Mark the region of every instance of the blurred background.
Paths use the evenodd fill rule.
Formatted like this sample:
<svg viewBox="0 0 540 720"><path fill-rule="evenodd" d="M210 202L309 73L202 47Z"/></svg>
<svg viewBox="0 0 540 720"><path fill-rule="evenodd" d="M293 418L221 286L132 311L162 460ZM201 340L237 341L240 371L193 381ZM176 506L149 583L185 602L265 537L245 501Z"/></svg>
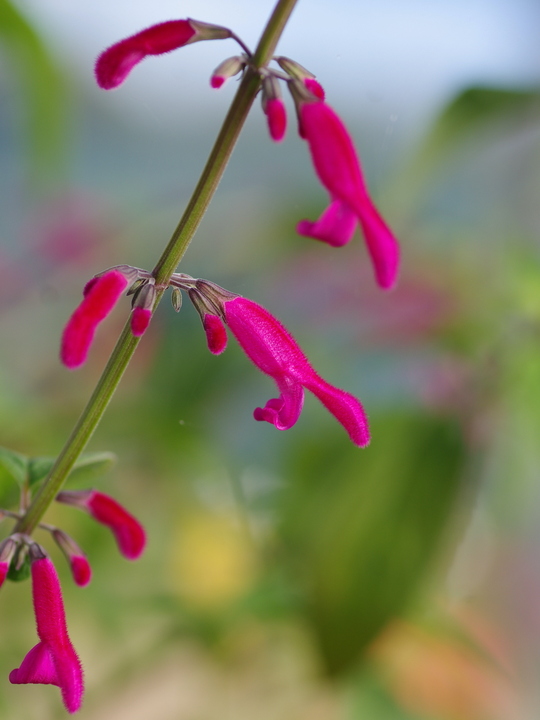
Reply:
<svg viewBox="0 0 540 720"><path fill-rule="evenodd" d="M354 137L374 199L402 242L403 264L399 287L387 295L376 289L361 236L339 251L295 235L296 221L317 218L328 200L314 175L306 145L297 137L292 104L285 143L271 144L258 101L181 270L213 281L263 304L293 332L321 376L361 398L372 421L373 442L366 451L352 447L342 427L310 396L298 424L286 433L252 420L252 411L276 393L272 383L251 365L233 341L222 357L209 355L198 316L188 302L178 315L163 301L89 449L116 453L118 464L99 477L72 479L69 488L94 486L126 505L148 528L149 548L139 562L125 563L106 530L68 506L53 508L46 518L74 536L88 554L95 576L88 589L74 587L66 563L43 532L37 534L57 564L63 586L70 633L85 668L87 691L80 719L194 720L526 720L540 713L540 202L540 8L535 0L300 0L277 50L314 71ZM223 58L238 52L232 41L201 43L143 62L115 92L100 91L93 80L92 65L101 49L151 23L188 16L232 27L253 48L274 3L270 0L130 1L0 0L0 444L33 457L58 453L98 378L129 309L124 300L99 331L87 365L71 374L57 361L60 333L90 276L116 263L152 268L184 209L235 91L234 79L219 91L209 89L209 75ZM29 582L7 583L0 595L0 712L6 720L51 720L65 716L57 688L10 686L7 675L36 641ZM0 506L17 506L17 488L5 467L0 467Z"/></svg>

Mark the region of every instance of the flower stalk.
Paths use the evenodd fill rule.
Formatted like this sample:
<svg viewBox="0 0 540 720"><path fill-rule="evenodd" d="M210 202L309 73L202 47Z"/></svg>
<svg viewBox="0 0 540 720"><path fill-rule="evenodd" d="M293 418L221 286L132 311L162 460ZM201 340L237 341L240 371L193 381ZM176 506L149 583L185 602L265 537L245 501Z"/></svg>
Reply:
<svg viewBox="0 0 540 720"><path fill-rule="evenodd" d="M250 66L246 71L196 187L180 221L154 269L156 295L153 311L157 307L172 275L186 251L217 188L261 83L261 77L257 69L265 67L273 56L277 43L298 0L278 0L254 53ZM126 324L92 395L59 455L55 464L28 508L13 530L19 533L31 534L60 490L78 458L83 451L100 421L141 339L132 335L130 318Z"/></svg>

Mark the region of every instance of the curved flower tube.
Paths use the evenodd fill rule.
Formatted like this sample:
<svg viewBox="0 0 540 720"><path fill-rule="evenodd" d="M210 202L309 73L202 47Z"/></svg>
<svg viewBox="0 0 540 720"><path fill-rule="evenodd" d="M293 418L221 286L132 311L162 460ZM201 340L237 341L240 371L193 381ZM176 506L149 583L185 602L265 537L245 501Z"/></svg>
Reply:
<svg viewBox="0 0 540 720"><path fill-rule="evenodd" d="M373 264L378 284L384 289L391 289L396 284L399 262L399 246L392 232L380 215L369 195L354 146L349 134L340 118L327 103L314 99L313 101L301 100L297 103L301 134L308 142L316 174L331 196L331 204L317 222L302 220L297 227L299 234L320 240L334 246L345 245L351 238L359 221Z"/></svg>
<svg viewBox="0 0 540 720"><path fill-rule="evenodd" d="M59 580L54 566L49 558L45 556L38 546L32 545L30 551L36 556L31 565L33 601L38 635L40 642L28 652L20 667L10 673L9 679L12 684L53 684L60 688L64 704L69 713L73 713L80 709L84 689L82 667L68 635L64 608Z"/></svg>
<svg viewBox="0 0 540 720"><path fill-rule="evenodd" d="M354 443L360 447L365 447L370 441L367 417L359 400L352 395L330 384L318 375L297 343L284 326L264 308L249 299L238 296L223 302L223 313L225 322L248 357L260 370L274 379L279 391L279 397L269 400L263 408L258 408L253 412L256 420L269 422L280 430L287 430L296 423L302 410L304 399L304 388L312 392L343 426ZM212 337L217 334L216 324L217 316L212 316Z"/></svg>

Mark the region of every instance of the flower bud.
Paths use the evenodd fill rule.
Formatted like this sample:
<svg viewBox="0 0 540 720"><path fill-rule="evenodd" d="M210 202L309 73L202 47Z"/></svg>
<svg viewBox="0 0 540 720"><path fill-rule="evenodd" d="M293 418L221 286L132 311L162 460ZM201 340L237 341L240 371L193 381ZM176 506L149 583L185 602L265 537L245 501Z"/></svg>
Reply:
<svg viewBox="0 0 540 720"><path fill-rule="evenodd" d="M149 281L136 291L132 304L133 309L131 319L131 329L132 333L135 337L139 337L143 335L147 328L151 319L156 296L156 292L154 283Z"/></svg>
<svg viewBox="0 0 540 720"><path fill-rule="evenodd" d="M231 31L226 28L190 19L167 21L147 28L113 45L104 51L98 58L95 68L96 79L99 86L104 89L112 89L118 86L124 81L135 65L150 55L158 55L166 53L191 43L202 40L223 39L231 36Z"/></svg>
<svg viewBox="0 0 540 720"><path fill-rule="evenodd" d="M285 106L281 97L281 93L278 79L271 75L264 78L262 86L262 102L263 110L267 116L269 132L271 137L274 142L280 142L285 138L287 120Z"/></svg>
<svg viewBox="0 0 540 720"><path fill-rule="evenodd" d="M66 557L70 565L73 578L76 584L81 587L88 585L91 579L92 572L88 561L83 551L72 538L60 529L53 529L52 536Z"/></svg>
<svg viewBox="0 0 540 720"><path fill-rule="evenodd" d="M211 77L210 82L212 88L217 89L221 87L225 82L228 79L238 74L244 69L246 62L246 56L235 56L226 59L215 69Z"/></svg>
<svg viewBox="0 0 540 720"><path fill-rule="evenodd" d="M94 490L83 490L81 491L63 491L57 495L56 500L63 503L76 507L87 512L98 522L106 526L112 531L120 551L127 559L136 560L143 552L146 542L146 535L144 529L137 519L115 500L109 496Z"/></svg>
<svg viewBox="0 0 540 720"><path fill-rule="evenodd" d="M85 362L98 325L110 314L119 298L126 288L129 282L125 275L117 269L113 268L101 275L91 279L85 287L83 292L84 296L83 300L73 313L66 326L62 336L60 357L63 364L70 369L75 369Z"/></svg>

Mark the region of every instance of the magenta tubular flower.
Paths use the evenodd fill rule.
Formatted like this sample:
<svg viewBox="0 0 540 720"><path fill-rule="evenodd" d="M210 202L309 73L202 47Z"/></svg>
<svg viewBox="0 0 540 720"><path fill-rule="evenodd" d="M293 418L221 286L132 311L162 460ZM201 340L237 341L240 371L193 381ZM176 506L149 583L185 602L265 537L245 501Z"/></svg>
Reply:
<svg viewBox="0 0 540 720"><path fill-rule="evenodd" d="M334 246L345 245L353 235L357 222L361 225L373 264L378 284L385 290L393 287L397 279L399 260L399 246L392 232L383 220L369 196L353 143L342 121L328 105L321 101L305 101L299 101L299 119L302 135L308 142L317 176L331 196L331 204L318 221L312 222L305 220L298 223L297 230L300 234L326 242Z"/></svg>
<svg viewBox="0 0 540 720"><path fill-rule="evenodd" d="M146 535L144 529L137 519L115 500L109 496L94 490L85 490L81 491L63 491L56 496L57 501L74 506L86 511L98 522L108 527L112 532L122 555L128 559L135 560L142 554L146 544Z"/></svg>
<svg viewBox="0 0 540 720"><path fill-rule="evenodd" d="M281 396L268 401L264 408L257 408L254 413L255 420L269 422L281 430L290 429L298 419L304 402L304 388L313 393L343 426L355 444L364 448L369 442L369 432L367 419L361 403L352 395L328 383L317 374L294 339L282 324L265 309L251 300L241 297L236 297L223 303L226 323L248 357L260 370L274 379Z"/></svg>
<svg viewBox="0 0 540 720"><path fill-rule="evenodd" d="M10 673L9 679L12 684L53 684L60 688L65 707L72 714L80 708L84 689L82 667L68 635L64 608L58 576L50 559L41 555L31 563L33 600L39 643L29 651L19 668Z"/></svg>
<svg viewBox="0 0 540 720"><path fill-rule="evenodd" d="M72 315L65 328L62 336L60 357L63 364L70 369L74 369L80 366L85 362L98 325L107 317L128 285L128 279L118 270L113 269L96 278L89 281L84 290L84 299Z"/></svg>
<svg viewBox="0 0 540 720"><path fill-rule="evenodd" d="M211 39L220 39L230 37L230 31L222 27L199 22L191 19L167 21L147 28L111 46L98 57L95 68L96 79L99 86L104 89L112 89L118 86L124 81L135 65L148 56L164 54L186 45L200 40Z"/></svg>

